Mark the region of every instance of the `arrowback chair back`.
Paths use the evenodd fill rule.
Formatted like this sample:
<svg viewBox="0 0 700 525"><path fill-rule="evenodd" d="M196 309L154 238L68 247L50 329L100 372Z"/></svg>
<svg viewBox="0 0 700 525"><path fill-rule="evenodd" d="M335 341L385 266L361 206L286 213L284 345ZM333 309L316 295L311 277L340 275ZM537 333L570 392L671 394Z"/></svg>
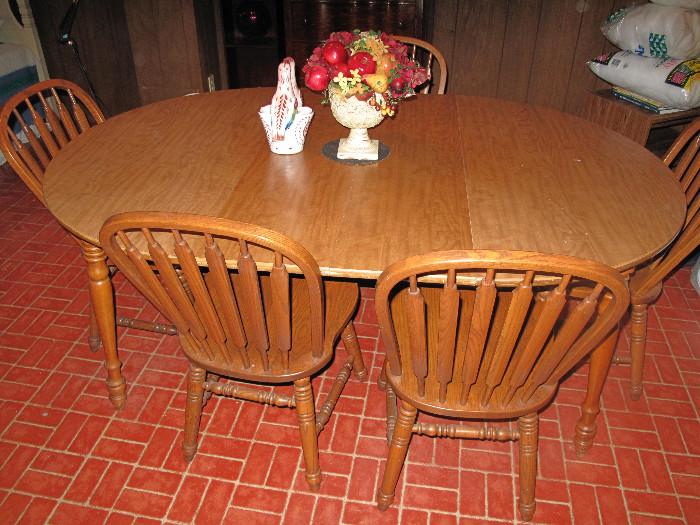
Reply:
<svg viewBox="0 0 700 525"><path fill-rule="evenodd" d="M685 259L700 245L700 198L699 194L700 182L700 117L689 124L674 142L662 160L672 169L686 197L687 213L684 224L679 234L670 246L650 264L635 273L630 280L630 290L632 298L631 325L631 395L635 400L641 396L644 357L646 338L647 306L657 298L662 290L662 281Z"/></svg>
<svg viewBox="0 0 700 525"><path fill-rule="evenodd" d="M423 40L412 37L396 35L391 35L391 38L408 46L408 56L428 69L428 81L420 92L426 94L431 91L431 87L435 84L434 79L434 71L436 61L439 69L439 78L436 93L441 94L445 93L448 72L446 62L442 53L433 45Z"/></svg>
<svg viewBox="0 0 700 525"><path fill-rule="evenodd" d="M301 246L275 232L244 223L205 217L176 214L134 213L116 216L103 227L100 240L105 252L125 275L177 328L189 359L210 370L253 380L263 377L272 382L292 381L302 371L322 366L331 357L324 354L324 292L319 268L312 256ZM309 311L294 313L305 322L296 324L309 330L308 334L292 334L292 308L290 287L304 287ZM304 337L310 343L309 362L296 363L289 360L293 336ZM257 267L269 269L269 279L260 280ZM286 267L292 264L301 277L292 279ZM152 263L138 250L145 246ZM235 252L235 259L227 262L222 247L229 257ZM236 266L237 272L229 274L228 266ZM265 293L269 293L269 301L264 301ZM252 253L257 249L257 263Z"/></svg>
<svg viewBox="0 0 700 525"><path fill-rule="evenodd" d="M395 422L396 408L388 408L391 442L384 482L379 494L380 509L391 504L407 443L412 431L433 436L491 439L523 439L521 444L521 511L524 519L529 519L534 511L534 483L537 443L537 411L552 400L562 377L575 367L615 326L628 306L629 297L624 278L615 270L601 264L571 257L525 252L499 251L450 251L417 256L392 264L379 278L376 295L377 316L387 353L384 373L388 383L389 400L395 395L402 399L402 411ZM417 409L437 415L473 419L503 419L520 417L520 432L496 431L496 426L414 425ZM575 301L571 291L583 282L591 287L584 297Z"/></svg>
<svg viewBox="0 0 700 525"><path fill-rule="evenodd" d="M360 379L367 375L351 320L359 299L358 285L346 282L323 282L317 262L302 246L279 233L253 225L217 218L183 214L136 212L115 215L105 223L100 233L100 242L105 252L130 281L177 327L184 351L190 361L183 450L186 461L191 460L196 452L198 429L204 395L214 393L284 407L296 407L308 482L313 490L320 486L317 435L327 422L351 371ZM317 416L309 377L333 358L335 343L341 332L349 355ZM219 375L261 383L294 382L295 396L290 396L218 381Z"/></svg>
<svg viewBox="0 0 700 525"><path fill-rule="evenodd" d="M105 118L97 104L83 89L71 82L59 79L50 79L33 85L11 97L5 104L0 113L0 121L4 128L0 136L0 149L11 166L40 201L44 202L42 184L43 175L49 162L70 142L93 125L104 122Z"/></svg>

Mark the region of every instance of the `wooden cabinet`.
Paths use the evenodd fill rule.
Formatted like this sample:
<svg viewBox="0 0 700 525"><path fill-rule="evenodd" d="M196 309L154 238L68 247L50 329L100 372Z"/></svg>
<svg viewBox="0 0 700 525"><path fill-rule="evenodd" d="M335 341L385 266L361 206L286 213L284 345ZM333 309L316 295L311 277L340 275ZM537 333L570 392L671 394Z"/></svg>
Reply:
<svg viewBox="0 0 700 525"><path fill-rule="evenodd" d="M127 24L135 71L141 103L145 104L194 92L209 91L210 76L214 86L221 86L217 49L217 33L215 25L214 0L170 0L166 2L158 0L124 0Z"/></svg>
<svg viewBox="0 0 700 525"><path fill-rule="evenodd" d="M222 85L220 72L217 40L220 34L216 27L215 8L219 0L112 0L114 1L80 2L71 34L77 43L87 72L108 115L114 115L144 104L197 91L207 91L211 74L216 87ZM30 0L50 76L56 78L65 78L88 88L72 49L57 40L58 28L72 0Z"/></svg>
<svg viewBox="0 0 700 525"><path fill-rule="evenodd" d="M284 4L286 54L293 57L299 67L303 65L315 46L322 40L326 39L332 31L350 31L354 29L380 29L390 33L412 36L423 37L423 0L385 0L381 1L367 0L286 0Z"/></svg>

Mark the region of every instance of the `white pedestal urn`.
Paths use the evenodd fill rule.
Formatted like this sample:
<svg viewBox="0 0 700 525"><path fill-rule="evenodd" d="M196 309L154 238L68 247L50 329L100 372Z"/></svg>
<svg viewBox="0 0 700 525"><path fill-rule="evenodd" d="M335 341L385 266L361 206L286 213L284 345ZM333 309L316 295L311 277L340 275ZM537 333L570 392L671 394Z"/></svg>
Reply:
<svg viewBox="0 0 700 525"><path fill-rule="evenodd" d="M368 101L360 101L354 96L347 98L343 95L335 91L331 91L329 97L332 114L340 124L350 129L349 138L341 138L339 142L337 159L378 160L379 152L379 141L370 139L367 130L380 124L384 117L379 110L370 105ZM376 97L381 97L381 94L372 94Z"/></svg>

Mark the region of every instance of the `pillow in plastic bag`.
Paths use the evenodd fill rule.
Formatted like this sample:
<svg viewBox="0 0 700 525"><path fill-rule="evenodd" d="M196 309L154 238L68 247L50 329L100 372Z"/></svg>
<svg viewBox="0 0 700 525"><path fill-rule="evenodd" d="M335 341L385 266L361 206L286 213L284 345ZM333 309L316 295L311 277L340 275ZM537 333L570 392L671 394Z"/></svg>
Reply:
<svg viewBox="0 0 700 525"><path fill-rule="evenodd" d="M700 0L650 0L654 3L661 5L680 7L689 9L700 10Z"/></svg>
<svg viewBox="0 0 700 525"><path fill-rule="evenodd" d="M670 107L682 109L690 109L700 106L700 58L686 60L643 57L628 51L620 51L599 56L588 63L591 70L598 76L609 83L658 101Z"/></svg>
<svg viewBox="0 0 700 525"><path fill-rule="evenodd" d="M601 27L603 33L609 41L621 49L632 51L643 56L651 57L688 59L700 56L700 12L679 7L672 7L648 3L623 9L608 17Z"/></svg>

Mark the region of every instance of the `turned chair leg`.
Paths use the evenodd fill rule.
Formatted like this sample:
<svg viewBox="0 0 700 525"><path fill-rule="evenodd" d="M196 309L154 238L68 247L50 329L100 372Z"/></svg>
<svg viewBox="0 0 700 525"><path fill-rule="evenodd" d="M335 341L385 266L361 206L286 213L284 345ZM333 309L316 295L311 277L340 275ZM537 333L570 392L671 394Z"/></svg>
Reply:
<svg viewBox="0 0 700 525"><path fill-rule="evenodd" d="M296 404L296 408L306 472L306 479L312 491L316 492L320 489L321 477L318 454L318 448L315 411L313 396L310 379L308 377L294 381L294 387Z"/></svg>
<svg viewBox="0 0 700 525"><path fill-rule="evenodd" d="M89 303L89 318L88 341L89 347L92 352L97 352L100 348L101 344L101 340L99 332L99 328L97 322L94 309L91 300Z"/></svg>
<svg viewBox="0 0 700 525"><path fill-rule="evenodd" d="M401 406L391 441L387 462L385 467L383 479L379 491L377 499L378 508L385 511L392 503L394 499L397 482L405 460L412 434L412 430L417 414L417 409L408 403L402 401Z"/></svg>
<svg viewBox="0 0 700 525"><path fill-rule="evenodd" d="M631 381L630 392L632 400L638 400L641 396L643 385L643 373L645 354L646 337L648 308L648 304L633 304L631 308L630 344L631 362Z"/></svg>
<svg viewBox="0 0 700 525"><path fill-rule="evenodd" d="M345 328L342 335L345 347L349 355L353 356L353 372L358 380L363 381L367 378L367 371L362 356L359 344L353 324L352 319Z"/></svg>
<svg viewBox="0 0 700 525"><path fill-rule="evenodd" d="M520 437L519 440L519 478L520 488L519 507L521 518L525 521L530 521L535 513L535 487L537 468L538 434L538 416L536 412L525 416L521 416L518 421Z"/></svg>
<svg viewBox="0 0 700 525"><path fill-rule="evenodd" d="M191 363L188 378L188 385L185 412L185 423L183 447L182 447L184 459L188 462L192 460L197 450L197 441L202 410L203 398L203 385L206 373L205 369L197 367L196 365Z"/></svg>

